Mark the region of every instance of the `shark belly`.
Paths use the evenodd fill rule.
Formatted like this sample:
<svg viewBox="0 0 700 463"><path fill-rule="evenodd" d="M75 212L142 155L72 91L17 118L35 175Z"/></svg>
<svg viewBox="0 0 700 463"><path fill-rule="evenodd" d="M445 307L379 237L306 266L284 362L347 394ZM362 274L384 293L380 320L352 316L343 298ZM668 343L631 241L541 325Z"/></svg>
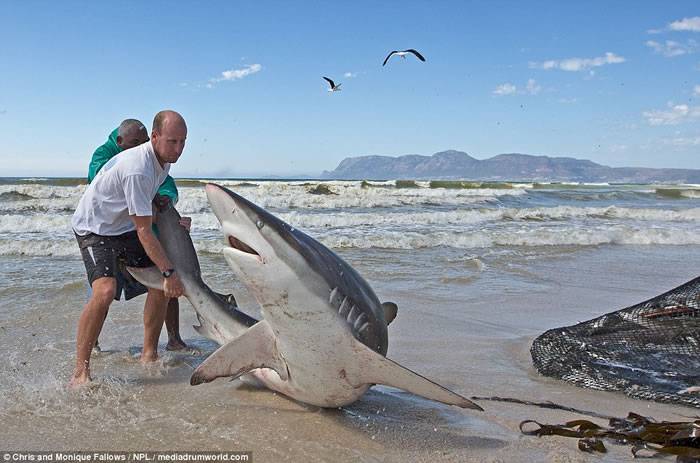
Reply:
<svg viewBox="0 0 700 463"><path fill-rule="evenodd" d="M274 313L266 314L266 319L270 324L275 334L278 350L286 365L289 373L288 379L283 381L276 372L268 369L256 371L256 377L264 382L266 386L297 400L322 407L337 407L351 403L358 399L370 386L360 380L361 365L356 354L356 340L343 320L329 310L303 312L297 311L291 312L277 307ZM313 325L313 331L308 330Z"/></svg>

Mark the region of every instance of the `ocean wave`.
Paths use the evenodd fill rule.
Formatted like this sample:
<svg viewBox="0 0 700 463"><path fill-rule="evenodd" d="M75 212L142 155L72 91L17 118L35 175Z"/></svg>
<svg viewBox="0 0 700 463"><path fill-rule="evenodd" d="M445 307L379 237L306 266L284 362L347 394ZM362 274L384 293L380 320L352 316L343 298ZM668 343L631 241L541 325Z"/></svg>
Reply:
<svg viewBox="0 0 700 463"><path fill-rule="evenodd" d="M503 209L503 218L517 220L560 220L580 218L626 219L648 221L700 221L700 208L694 208L677 210L646 208L628 208L616 206L597 207L554 206L556 207L526 208L513 208Z"/></svg>
<svg viewBox="0 0 700 463"><path fill-rule="evenodd" d="M622 245L700 245L700 234L693 228L661 227L642 227L615 225L601 226L583 228L574 226L525 228L517 227L505 228L501 227L481 228L466 231L458 229L435 231L427 229L421 231L409 230L400 231L379 229L371 227L357 228L350 231L343 229L320 231L310 234L330 248L354 248L359 249L382 248L408 250L441 247L464 249L503 247L575 246ZM0 256L72 256L80 260L78 247L74 239L66 236L59 238L42 236L35 239L10 239L0 238ZM220 236L203 238L194 235L195 247L199 253L218 254L225 245Z"/></svg>
<svg viewBox="0 0 700 463"><path fill-rule="evenodd" d="M551 199L559 199L571 201L595 201L608 202L620 200L632 201L637 200L648 201L656 198L655 189L641 190L601 190L597 191L593 190L575 190L553 189L551 190L534 190L535 194L539 194Z"/></svg>
<svg viewBox="0 0 700 463"><path fill-rule="evenodd" d="M330 182L317 183L305 185L292 185L267 182L254 188L249 188L244 191L237 191L247 199L265 208L280 209L335 209L358 208L383 208L409 206L454 206L497 202L499 197L506 195L517 196L525 194L525 190L519 189L466 189L462 190L407 188L403 189L387 188L362 188L359 183L352 186ZM181 192L178 208L182 213L199 213L210 209L203 189L193 189Z"/></svg>
<svg viewBox="0 0 700 463"><path fill-rule="evenodd" d="M351 212L339 211L327 213L295 210L275 213L279 218L298 228L305 229L318 229L368 226L388 228L398 226L405 227L430 226L434 227L488 223L527 222L560 222L580 220L624 220L660 223L669 222L700 222L700 208L685 209L681 210L626 208L614 206L604 207L585 207L557 206L555 207L523 208L476 208L447 211L397 212ZM0 233L16 233L20 234L45 232L62 233L70 232L71 214L0 214ZM192 213L180 207L181 214L192 217L194 232L201 230L218 230L220 226L214 214L208 211Z"/></svg>
<svg viewBox="0 0 700 463"><path fill-rule="evenodd" d="M59 186L72 186L87 185L87 180L85 177L75 178L54 178L38 177L24 178L4 177L0 177L0 185L36 185Z"/></svg>
<svg viewBox="0 0 700 463"><path fill-rule="evenodd" d="M0 256L26 256L39 257L56 256L60 257L73 256L77 259L80 259L80 253L75 239L48 239L45 238L32 240L26 239L22 240L8 239L0 239Z"/></svg>
<svg viewBox="0 0 700 463"><path fill-rule="evenodd" d="M548 203L560 200L612 202L619 200L644 203L656 201L659 196L670 199L700 198L700 190L691 187L673 188L643 189L639 186L625 190L604 190L528 189L526 184L503 184L496 188L484 188L488 183L473 184L470 188L430 188L429 182L409 181L405 185L400 181L378 182L370 187L363 187L363 182L335 181L302 181L288 182L266 181L255 182L227 181L228 186L262 207L275 211L287 209L366 209L414 207L448 207L506 204L516 201L526 206L530 196L545 198ZM0 185L0 213L41 212L68 212L74 209L86 187L82 185L70 187L33 184L29 185ZM202 187L181 187L178 209L183 215L203 213L210 211L203 184L196 180Z"/></svg>
<svg viewBox="0 0 700 463"><path fill-rule="evenodd" d="M665 198L684 199L700 199L700 188L657 188L654 192L658 195Z"/></svg>
<svg viewBox="0 0 700 463"><path fill-rule="evenodd" d="M16 195L24 200L50 200L58 198L74 198L76 204L86 187L86 185L66 186L56 186L35 184L37 185L0 185L0 194Z"/></svg>
<svg viewBox="0 0 700 463"><path fill-rule="evenodd" d="M429 188L460 189L511 189L519 187L511 182L487 182L467 181L445 180L435 180L429 182Z"/></svg>
<svg viewBox="0 0 700 463"><path fill-rule="evenodd" d="M612 185L604 182L598 183L572 182L535 182L531 187L535 189L551 189L555 190L568 189L593 189L608 188ZM620 188L635 187L637 186L619 184L615 187Z"/></svg>
<svg viewBox="0 0 700 463"><path fill-rule="evenodd" d="M548 230L540 229L528 230L461 232L420 233L410 232L386 232L378 236L363 236L344 234L335 234L322 237L320 241L332 248L360 248L415 249L439 247L447 247L463 249L484 248L499 246L521 246L528 247L551 246L645 245L700 245L700 234L692 230L658 229L636 229L624 227L607 228L584 230L573 228L564 231L552 229Z"/></svg>
<svg viewBox="0 0 700 463"><path fill-rule="evenodd" d="M0 202L5 201L25 201L33 199L37 199L30 195L13 191L8 191L0 193Z"/></svg>

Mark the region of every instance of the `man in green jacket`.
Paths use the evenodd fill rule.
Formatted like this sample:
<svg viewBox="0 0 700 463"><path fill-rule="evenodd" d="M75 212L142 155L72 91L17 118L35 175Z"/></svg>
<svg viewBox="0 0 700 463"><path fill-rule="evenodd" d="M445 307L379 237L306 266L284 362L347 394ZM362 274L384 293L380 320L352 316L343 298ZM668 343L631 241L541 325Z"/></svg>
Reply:
<svg viewBox="0 0 700 463"><path fill-rule="evenodd" d="M96 149L91 158L88 175L88 184L92 181L103 166L113 157L124 150L129 149L149 141L148 131L142 123L135 119L125 119L119 127L113 130L105 143ZM179 350L187 347L179 333L179 304L177 298L171 298L168 304L165 321L168 337L167 350ZM120 300L123 290L125 301L148 292L146 287L134 279L125 269L121 268L116 274L117 288L114 300ZM176 204L178 200L178 192L173 178L169 174L160 187L154 201L160 208L169 202ZM97 341L94 348L99 349ZM157 235L157 229L155 224L154 229Z"/></svg>

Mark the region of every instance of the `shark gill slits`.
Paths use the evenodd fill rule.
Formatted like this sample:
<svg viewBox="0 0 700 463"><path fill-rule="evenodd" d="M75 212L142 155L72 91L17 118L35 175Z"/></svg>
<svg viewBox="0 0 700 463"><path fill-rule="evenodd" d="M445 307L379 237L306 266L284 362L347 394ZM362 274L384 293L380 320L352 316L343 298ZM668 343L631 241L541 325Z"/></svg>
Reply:
<svg viewBox="0 0 700 463"><path fill-rule="evenodd" d="M353 332L359 335L366 331L370 328L370 324L368 320L368 316L359 309L352 299L342 294L338 288L333 288L330 292L329 302L331 306L337 309L339 316L347 322Z"/></svg>
<svg viewBox="0 0 700 463"><path fill-rule="evenodd" d="M359 332L358 328L367 322L367 317L365 313L361 313L354 322L353 326L355 330Z"/></svg>
<svg viewBox="0 0 700 463"><path fill-rule="evenodd" d="M355 314L357 308L354 304L351 309L346 318L349 323L353 323L356 316L356 312Z"/></svg>
<svg viewBox="0 0 700 463"><path fill-rule="evenodd" d="M249 254L259 255L255 250L246 244L234 237L231 234L228 238L229 245L233 248Z"/></svg>
<svg viewBox="0 0 700 463"><path fill-rule="evenodd" d="M340 290L336 287L331 290L330 293L329 303L335 308L339 308L344 297Z"/></svg>
<svg viewBox="0 0 700 463"><path fill-rule="evenodd" d="M340 305L338 312L344 319L347 316L348 312L352 306L352 302L349 298L345 297Z"/></svg>

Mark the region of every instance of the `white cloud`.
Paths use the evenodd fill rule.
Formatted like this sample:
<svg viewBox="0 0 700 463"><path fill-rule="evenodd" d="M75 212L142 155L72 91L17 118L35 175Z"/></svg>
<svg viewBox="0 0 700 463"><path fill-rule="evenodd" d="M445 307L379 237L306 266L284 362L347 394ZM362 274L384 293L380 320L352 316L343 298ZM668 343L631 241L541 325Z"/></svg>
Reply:
<svg viewBox="0 0 700 463"><path fill-rule="evenodd" d="M346 72L345 74L344 72L344 77L347 78L354 78L358 76L358 74L356 71L355 73L351 72Z"/></svg>
<svg viewBox="0 0 700 463"><path fill-rule="evenodd" d="M592 58L570 58L562 60L548 60L541 63L531 62L530 67L546 70L559 69L565 71L576 72L586 70L595 67L602 66L608 64L617 64L625 62L625 58L610 52L606 52L604 56Z"/></svg>
<svg viewBox="0 0 700 463"><path fill-rule="evenodd" d="M669 24L668 27L670 30L677 31L687 31L700 32L700 17L696 16L696 17L687 18L683 18L682 20L675 21Z"/></svg>
<svg viewBox="0 0 700 463"><path fill-rule="evenodd" d="M214 86L212 85L223 81L231 81L241 79L245 77L258 72L261 71L262 67L260 64L253 64L243 67L245 68L227 70L222 72L220 77L212 78L209 80L209 84L207 84L208 89Z"/></svg>
<svg viewBox="0 0 700 463"><path fill-rule="evenodd" d="M574 98L576 97L572 98L561 98L557 101L560 103L565 104L574 104L578 102L578 98Z"/></svg>
<svg viewBox="0 0 700 463"><path fill-rule="evenodd" d="M538 94L541 90L541 86L536 83L535 79L528 79L524 89L518 90L517 86L511 83L505 83L498 86L491 92L495 95L502 96L520 94L525 94L534 95Z"/></svg>
<svg viewBox="0 0 700 463"><path fill-rule="evenodd" d="M526 85L526 92L532 95L534 95L538 94L541 90L541 86L538 85L534 79L529 79Z"/></svg>
<svg viewBox="0 0 700 463"><path fill-rule="evenodd" d="M697 42L693 40L688 40L686 44L670 40L666 40L664 44L651 40L646 42L647 46L652 49L655 53L660 54L666 57L674 57L694 53L698 48Z"/></svg>
<svg viewBox="0 0 700 463"><path fill-rule="evenodd" d="M676 125L692 120L690 119L700 118L700 106L693 107L683 104L674 105L673 103L668 103L668 110L658 110L644 111L643 115L646 119L649 125L655 126L666 125Z"/></svg>
<svg viewBox="0 0 700 463"><path fill-rule="evenodd" d="M689 147L700 146L700 137L678 137L674 138L666 139L662 140L663 143L677 147Z"/></svg>
<svg viewBox="0 0 700 463"><path fill-rule="evenodd" d="M693 91L693 95L696 96L700 96L700 85L695 85Z"/></svg>
<svg viewBox="0 0 700 463"><path fill-rule="evenodd" d="M624 144L614 144L608 147L609 151L614 153L627 151L629 148L629 146Z"/></svg>
<svg viewBox="0 0 700 463"><path fill-rule="evenodd" d="M516 86L510 83L506 83L499 85L492 93L496 95L504 96L507 95L515 94L517 90Z"/></svg>

